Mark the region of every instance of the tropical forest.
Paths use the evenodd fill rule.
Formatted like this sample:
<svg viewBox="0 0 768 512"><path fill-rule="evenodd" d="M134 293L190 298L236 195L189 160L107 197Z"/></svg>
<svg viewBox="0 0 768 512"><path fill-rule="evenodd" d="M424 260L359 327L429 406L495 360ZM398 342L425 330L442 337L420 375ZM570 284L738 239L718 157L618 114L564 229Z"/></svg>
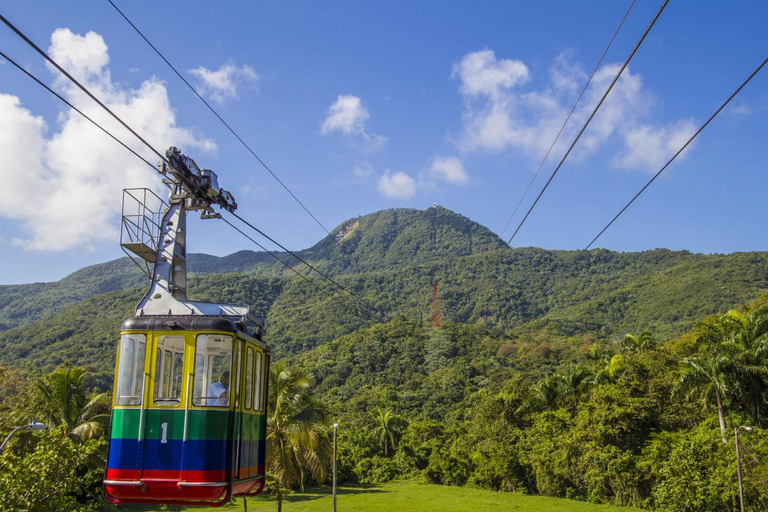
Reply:
<svg viewBox="0 0 768 512"><path fill-rule="evenodd" d="M293 254L278 253L288 267L262 252L243 251L225 257L189 255L189 297L196 301L244 304L265 319L264 340L271 351L266 412L266 482L261 498L234 499L229 507L304 510L295 498L338 484L343 489L410 488L483 491L493 495L562 499L559 510L575 510L592 505L681 512L727 511L750 510L768 509L768 253L700 254L662 249L622 253L599 249L583 252L507 247L497 235L462 215L436 205L430 208L386 210L346 221L311 248ZM147 288L147 279L129 258L84 268L57 282L0 286L0 436L6 441L0 454L0 510L161 510L108 503L102 495L121 322L130 317ZM340 287L317 286L303 260L333 279Z"/></svg>

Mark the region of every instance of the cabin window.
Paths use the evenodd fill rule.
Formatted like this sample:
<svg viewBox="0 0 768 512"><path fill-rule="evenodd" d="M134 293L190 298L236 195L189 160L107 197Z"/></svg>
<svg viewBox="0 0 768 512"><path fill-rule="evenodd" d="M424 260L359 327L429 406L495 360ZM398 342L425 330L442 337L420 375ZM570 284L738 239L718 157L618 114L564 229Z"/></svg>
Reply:
<svg viewBox="0 0 768 512"><path fill-rule="evenodd" d="M193 384L193 406L204 406L228 407L230 402L230 374L232 367L233 341L232 336L217 334L202 334L197 337L196 343L194 377Z"/></svg>
<svg viewBox="0 0 768 512"><path fill-rule="evenodd" d="M254 352L252 348L248 347L246 351L246 358L245 391L245 409L250 411L251 406L253 383L253 356Z"/></svg>
<svg viewBox="0 0 768 512"><path fill-rule="evenodd" d="M122 334L120 342L119 363L116 390L117 388L116 405L136 406L141 404L141 396L143 381L146 346L146 336L142 334Z"/></svg>
<svg viewBox="0 0 768 512"><path fill-rule="evenodd" d="M263 403L262 395L263 391L263 354L260 352L256 352L255 367L255 373L254 406L254 411L260 411Z"/></svg>
<svg viewBox="0 0 768 512"><path fill-rule="evenodd" d="M160 405L178 405L181 401L181 397L185 340L183 336L159 336L157 344L155 367L154 392L154 403Z"/></svg>
<svg viewBox="0 0 768 512"><path fill-rule="evenodd" d="M236 344L235 357L235 361L234 365L236 374L235 384L233 388L235 400L234 405L236 410L239 406L240 402L241 370L242 363L241 358L242 344L240 340L236 340Z"/></svg>

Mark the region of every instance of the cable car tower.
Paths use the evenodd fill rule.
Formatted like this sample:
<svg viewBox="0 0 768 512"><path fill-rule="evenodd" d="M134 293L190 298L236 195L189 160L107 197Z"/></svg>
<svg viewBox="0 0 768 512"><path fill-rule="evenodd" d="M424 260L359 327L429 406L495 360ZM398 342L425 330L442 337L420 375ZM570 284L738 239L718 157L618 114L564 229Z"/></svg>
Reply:
<svg viewBox="0 0 768 512"><path fill-rule="evenodd" d="M438 283L432 283L432 298L430 314L429 323L430 327L440 327L442 322L439 302L438 293Z"/></svg>
<svg viewBox="0 0 768 512"><path fill-rule="evenodd" d="M187 300L186 213L199 210L201 218L220 218L214 207L233 213L238 206L230 193L219 186L215 172L200 168L174 146L166 152L167 162L161 162L158 169L172 190L167 204L147 188L124 190L120 246L149 276L150 288L136 307L135 316L123 321L117 357L108 460L103 488L105 497L114 504L128 503L217 506L225 504L232 497L258 494L265 484L266 388L269 365L269 347L262 341L263 319L251 316L248 306L195 302Z"/></svg>
<svg viewBox="0 0 768 512"><path fill-rule="evenodd" d="M188 211L200 211L201 219L221 218L212 207L217 206L232 213L238 208L232 194L219 186L216 173L207 169L200 169L193 160L173 146L165 153L171 165L161 162L159 172L168 177L162 181L172 187L168 206L149 189L126 189L124 193L120 244L124 251L147 274L151 281L150 288L136 308L136 315L213 315L238 316L248 321L248 307L187 301L186 242L186 215ZM157 204L165 209L162 217ZM261 324L259 320L251 318L254 323ZM150 264L154 267L149 273Z"/></svg>

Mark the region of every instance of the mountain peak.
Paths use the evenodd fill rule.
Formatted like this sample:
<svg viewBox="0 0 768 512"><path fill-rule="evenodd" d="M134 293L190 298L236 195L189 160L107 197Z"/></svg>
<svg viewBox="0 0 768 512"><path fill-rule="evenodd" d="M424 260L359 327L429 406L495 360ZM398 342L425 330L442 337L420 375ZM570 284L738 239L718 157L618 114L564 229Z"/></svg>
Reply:
<svg viewBox="0 0 768 512"><path fill-rule="evenodd" d="M370 271L461 256L467 256L503 247L503 241L487 228L447 208L435 204L425 210L400 208L384 210L345 221L334 229L331 234L301 254L315 261L325 260L334 261L333 270L337 272L352 271Z"/></svg>

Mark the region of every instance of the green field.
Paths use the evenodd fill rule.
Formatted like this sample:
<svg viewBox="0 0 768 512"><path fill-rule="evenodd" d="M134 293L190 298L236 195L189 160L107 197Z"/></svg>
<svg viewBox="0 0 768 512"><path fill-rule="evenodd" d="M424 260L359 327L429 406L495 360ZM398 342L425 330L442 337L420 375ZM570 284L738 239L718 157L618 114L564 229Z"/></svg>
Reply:
<svg viewBox="0 0 768 512"><path fill-rule="evenodd" d="M525 495L518 493L504 493L468 488L420 484L414 481L399 481L375 486L344 486L339 489L337 495L337 510L341 512L349 511L366 512L395 510L405 512L478 512L482 510L528 512L567 511L571 512L636 511L641 509L590 504L578 501ZM283 504L283 512L327 512L332 510L331 488L319 488L293 494L285 498ZM273 511L277 509L276 499L270 496L248 499L247 511ZM225 506L219 510L234 511L244 511L243 501L240 497L236 503Z"/></svg>

